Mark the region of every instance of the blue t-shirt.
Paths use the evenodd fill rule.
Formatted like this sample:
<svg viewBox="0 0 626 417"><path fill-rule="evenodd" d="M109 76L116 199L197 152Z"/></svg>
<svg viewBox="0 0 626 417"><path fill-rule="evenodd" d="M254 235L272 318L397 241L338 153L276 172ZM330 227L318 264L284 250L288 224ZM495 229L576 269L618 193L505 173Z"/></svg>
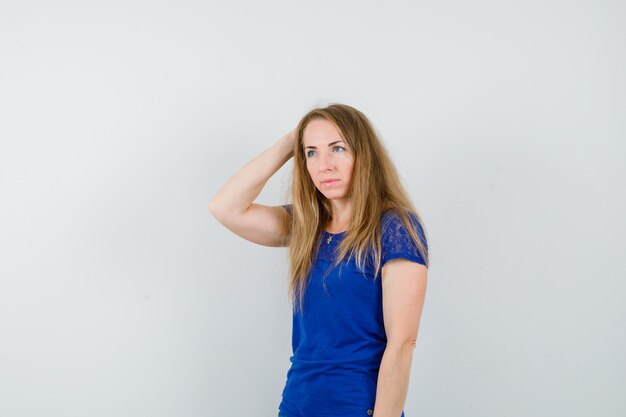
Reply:
<svg viewBox="0 0 626 417"><path fill-rule="evenodd" d="M295 312L293 316L291 364L279 407L280 412L288 417L370 417L374 410L378 372L387 341L383 322L381 272L374 281L374 266L370 255L366 264L365 274L358 270L354 259L345 260L332 270L333 252L346 233L332 234L322 231L319 249L310 274L303 301L303 312ZM381 219L382 239L381 268L389 260L403 258L425 265L424 260L397 214L388 210ZM428 247L421 225L412 214L411 219L417 227L421 240ZM282 205L291 214L292 205Z"/></svg>

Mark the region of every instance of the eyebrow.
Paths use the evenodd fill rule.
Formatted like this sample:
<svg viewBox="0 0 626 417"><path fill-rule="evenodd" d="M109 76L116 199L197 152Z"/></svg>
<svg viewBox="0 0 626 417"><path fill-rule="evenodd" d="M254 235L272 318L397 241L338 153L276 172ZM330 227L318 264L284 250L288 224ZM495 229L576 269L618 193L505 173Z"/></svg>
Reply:
<svg viewBox="0 0 626 417"><path fill-rule="evenodd" d="M329 147L337 143L344 142L341 140L337 141L336 141L328 144ZM315 146L306 146L305 149L311 148L313 149L317 149L317 147Z"/></svg>

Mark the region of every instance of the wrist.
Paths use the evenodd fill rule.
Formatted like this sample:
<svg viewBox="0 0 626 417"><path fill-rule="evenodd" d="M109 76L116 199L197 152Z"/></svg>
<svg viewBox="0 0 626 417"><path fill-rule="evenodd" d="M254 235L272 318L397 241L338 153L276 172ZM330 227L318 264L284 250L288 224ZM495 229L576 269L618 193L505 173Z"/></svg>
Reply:
<svg viewBox="0 0 626 417"><path fill-rule="evenodd" d="M293 155L293 143L288 136L289 135L284 135L276 144L276 145L280 152L283 157L284 157L285 161L289 160Z"/></svg>

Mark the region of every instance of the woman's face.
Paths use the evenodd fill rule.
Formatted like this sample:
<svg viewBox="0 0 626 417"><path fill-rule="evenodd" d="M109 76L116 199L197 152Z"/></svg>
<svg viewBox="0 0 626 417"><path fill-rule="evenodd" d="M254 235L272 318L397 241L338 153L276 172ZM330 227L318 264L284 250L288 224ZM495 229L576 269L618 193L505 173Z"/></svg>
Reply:
<svg viewBox="0 0 626 417"><path fill-rule="evenodd" d="M351 183L354 160L353 152L348 148L348 144L344 142L338 130L332 123L325 119L314 119L307 124L303 136L303 145L307 169L312 180L316 187L326 198L339 200L345 199ZM334 180L329 182L326 180Z"/></svg>

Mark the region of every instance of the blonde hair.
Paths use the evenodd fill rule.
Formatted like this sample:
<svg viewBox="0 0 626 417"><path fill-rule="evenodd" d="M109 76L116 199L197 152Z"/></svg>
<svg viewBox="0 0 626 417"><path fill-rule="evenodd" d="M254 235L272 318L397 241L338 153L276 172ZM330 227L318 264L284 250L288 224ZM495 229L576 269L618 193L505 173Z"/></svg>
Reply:
<svg viewBox="0 0 626 417"><path fill-rule="evenodd" d="M375 267L375 279L379 273L381 257L381 221L383 212L392 209L396 211L428 266L428 252L409 216L414 215L427 236L422 220L404 188L394 165L371 123L363 113L348 105L335 103L325 107L317 107L309 111L300 121L296 129L297 137L294 143L294 167L290 193L292 197L292 212L286 227L288 231L289 275L289 297L294 310L301 310L308 278L319 247L319 237L328 221L332 219L331 203L316 187L307 170L303 139L304 131L309 122L315 119L324 119L333 123L353 153L354 161L351 184L347 196L352 204L352 212L348 230L338 247L336 266L347 256L355 256L357 267L363 271L368 253L372 253Z"/></svg>

